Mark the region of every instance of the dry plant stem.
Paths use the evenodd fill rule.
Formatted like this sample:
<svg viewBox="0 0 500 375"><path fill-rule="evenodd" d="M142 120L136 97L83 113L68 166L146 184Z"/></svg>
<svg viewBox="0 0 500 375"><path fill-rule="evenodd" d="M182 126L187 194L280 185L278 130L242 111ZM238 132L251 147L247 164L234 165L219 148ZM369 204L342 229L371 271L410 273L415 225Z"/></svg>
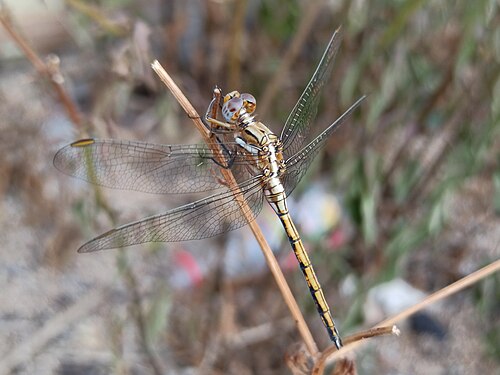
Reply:
<svg viewBox="0 0 500 375"><path fill-rule="evenodd" d="M417 312L436 302L462 290L469 286L474 284L492 274L500 270L500 259L494 262L434 293L422 301L394 316L383 321L375 326L374 328L376 328L393 325L407 318ZM340 350L329 354L326 358L322 355L318 360L313 371L313 375L322 374L325 365L334 361L344 356L348 353L358 348L366 342L366 340L361 340L344 347Z"/></svg>
<svg viewBox="0 0 500 375"><path fill-rule="evenodd" d="M304 44L308 35L310 35L310 31L313 27L319 13L323 8L325 1L323 0L316 0L318 1L308 2L305 10L305 14L302 19L298 29L292 41L290 46L283 57L280 65L269 84L267 86L259 102L261 103L259 109L260 116L265 118L267 113L278 90L281 88L287 74L289 73L291 65L298 55L301 48Z"/></svg>
<svg viewBox="0 0 500 375"><path fill-rule="evenodd" d="M333 373L332 371L332 375L356 375L358 374L355 363L354 361L346 358L340 360L336 363Z"/></svg>
<svg viewBox="0 0 500 375"><path fill-rule="evenodd" d="M393 335L391 334L399 335L400 332L396 325L388 325L390 326L385 326L372 328L368 330L356 333L347 337L343 340L345 346L355 342L366 339L378 336L387 335ZM322 353L323 355L329 351L333 353L337 349L334 347L330 347Z"/></svg>
<svg viewBox="0 0 500 375"><path fill-rule="evenodd" d="M490 264L471 274L466 276L461 279L434 293L420 302L398 314L379 323L376 327L378 327L396 323L405 319L417 312L422 310L428 306L453 294L454 294L500 270L500 259Z"/></svg>
<svg viewBox="0 0 500 375"><path fill-rule="evenodd" d="M345 346L351 345L356 342L360 342L366 339L378 336L387 335L395 335L399 336L400 332L398 328L394 325L389 326L385 326L372 328L368 330L360 332L350 336L346 337L343 341ZM310 374L319 375L324 373L324 369L329 360L334 353L339 350L333 345L324 350L318 358L312 371Z"/></svg>
<svg viewBox="0 0 500 375"><path fill-rule="evenodd" d="M82 127L82 119L76 105L66 91L60 79L55 78L60 76L59 72L52 69L40 58L29 44L15 29L5 9L0 10L0 22L12 39L18 46L40 75L47 77L62 104L66 111L68 116L75 125L80 128Z"/></svg>
<svg viewBox="0 0 500 375"><path fill-rule="evenodd" d="M235 193L235 198L242 209L242 213L247 218L248 224L259 244L265 257L267 263L291 313L296 323L300 334L311 356L315 357L318 353L318 349L316 344L292 293L287 283L275 257L259 227L256 223L246 212L250 212L246 201L242 198L240 194ZM171 78L158 61L154 61L152 65L153 69L168 88L181 105L190 118L194 121L195 125L202 135L209 146L213 148L215 152L220 152L210 138L210 131L205 127L196 111ZM237 184L230 170L221 168L221 172L228 185L234 189L237 189Z"/></svg>

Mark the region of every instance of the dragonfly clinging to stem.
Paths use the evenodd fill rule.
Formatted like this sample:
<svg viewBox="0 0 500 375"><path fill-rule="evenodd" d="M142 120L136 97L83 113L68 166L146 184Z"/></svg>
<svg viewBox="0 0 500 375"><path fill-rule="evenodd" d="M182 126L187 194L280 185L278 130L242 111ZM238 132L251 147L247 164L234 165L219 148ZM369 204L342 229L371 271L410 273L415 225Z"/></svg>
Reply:
<svg viewBox="0 0 500 375"><path fill-rule="evenodd" d="M312 120L316 115L320 93L331 72L334 58L340 43L339 29L333 35L314 74L287 119L279 137L255 118L256 99L251 95L234 91L223 96L220 90L216 88L205 116L205 123L219 146L218 151L207 145L163 145L132 141L96 139L84 139L74 142L58 151L54 159L54 165L63 172L101 186L152 193L184 193L217 190L212 195L172 210L118 227L107 232L82 245L77 251L84 253L150 242L174 242L207 238L242 227L255 218L261 211L264 199L271 205L282 223L306 281L319 314L331 339L339 349L343 344L332 317L331 312L306 251L288 210L286 198L298 184L314 158L325 144L328 138L346 119L365 97L360 98L334 122L310 142L306 144ZM220 168L229 168L234 176L238 186L221 185Z"/></svg>

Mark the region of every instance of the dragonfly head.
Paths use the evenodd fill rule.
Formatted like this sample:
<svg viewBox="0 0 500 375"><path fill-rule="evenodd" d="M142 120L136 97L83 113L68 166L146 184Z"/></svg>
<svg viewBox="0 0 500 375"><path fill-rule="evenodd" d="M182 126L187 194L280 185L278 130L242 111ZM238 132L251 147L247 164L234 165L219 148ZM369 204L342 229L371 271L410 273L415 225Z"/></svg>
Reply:
<svg viewBox="0 0 500 375"><path fill-rule="evenodd" d="M245 93L240 94L238 91L232 91L224 96L224 103L222 107L222 112L224 119L230 123L236 123L239 117L246 113L251 114L255 111L256 105L256 100L251 94Z"/></svg>

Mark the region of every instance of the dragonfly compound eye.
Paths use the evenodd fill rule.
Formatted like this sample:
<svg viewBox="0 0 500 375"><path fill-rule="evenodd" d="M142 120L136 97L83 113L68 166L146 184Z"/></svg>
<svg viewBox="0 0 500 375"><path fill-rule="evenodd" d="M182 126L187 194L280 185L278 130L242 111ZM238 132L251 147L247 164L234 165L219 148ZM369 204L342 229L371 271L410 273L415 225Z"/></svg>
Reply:
<svg viewBox="0 0 500 375"><path fill-rule="evenodd" d="M224 96L223 101L225 103L229 101L231 99L236 97L238 98L240 97L240 93L237 91L235 90L228 93Z"/></svg>
<svg viewBox="0 0 500 375"><path fill-rule="evenodd" d="M231 123L234 123L237 119L239 115L240 110L242 109L244 104L242 99L238 97L234 97L228 101L223 104L222 111L223 116L225 120Z"/></svg>
<svg viewBox="0 0 500 375"><path fill-rule="evenodd" d="M252 113L255 111L256 107L256 100L254 96L250 94L246 93L242 93L241 96L240 96L243 101L244 104L243 104L247 112L248 113Z"/></svg>

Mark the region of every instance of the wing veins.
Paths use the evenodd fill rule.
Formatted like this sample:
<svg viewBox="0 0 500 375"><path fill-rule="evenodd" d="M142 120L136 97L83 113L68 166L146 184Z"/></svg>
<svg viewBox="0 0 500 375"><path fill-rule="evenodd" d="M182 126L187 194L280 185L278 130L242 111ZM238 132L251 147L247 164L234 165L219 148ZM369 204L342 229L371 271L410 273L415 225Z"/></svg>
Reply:
<svg viewBox="0 0 500 375"><path fill-rule="evenodd" d="M78 252L91 252L111 248L134 245L147 242L172 242L177 241L176 236L185 241L182 233L191 230L189 226L181 227L192 216L197 217L199 210L203 215L203 209L210 205L215 204L210 211L215 211L216 215L210 218L219 224L226 218L231 216L236 209L241 209L239 204L226 211L220 209L227 205L236 204L235 200L230 200L236 193L246 200L254 218L260 211L259 202L249 202L249 198L254 197L256 193L262 193L260 186L260 175L246 181L237 188L231 189L173 209L162 214L155 215L148 218L132 222L111 230L82 245ZM199 239L223 233L224 229L215 230L210 234L211 227L207 227L191 239ZM170 240L164 232L168 230L175 231L176 227L182 231ZM235 227L231 227L227 230L237 229L245 224L237 223ZM140 234L144 234L141 239ZM132 236L136 238L126 238Z"/></svg>

